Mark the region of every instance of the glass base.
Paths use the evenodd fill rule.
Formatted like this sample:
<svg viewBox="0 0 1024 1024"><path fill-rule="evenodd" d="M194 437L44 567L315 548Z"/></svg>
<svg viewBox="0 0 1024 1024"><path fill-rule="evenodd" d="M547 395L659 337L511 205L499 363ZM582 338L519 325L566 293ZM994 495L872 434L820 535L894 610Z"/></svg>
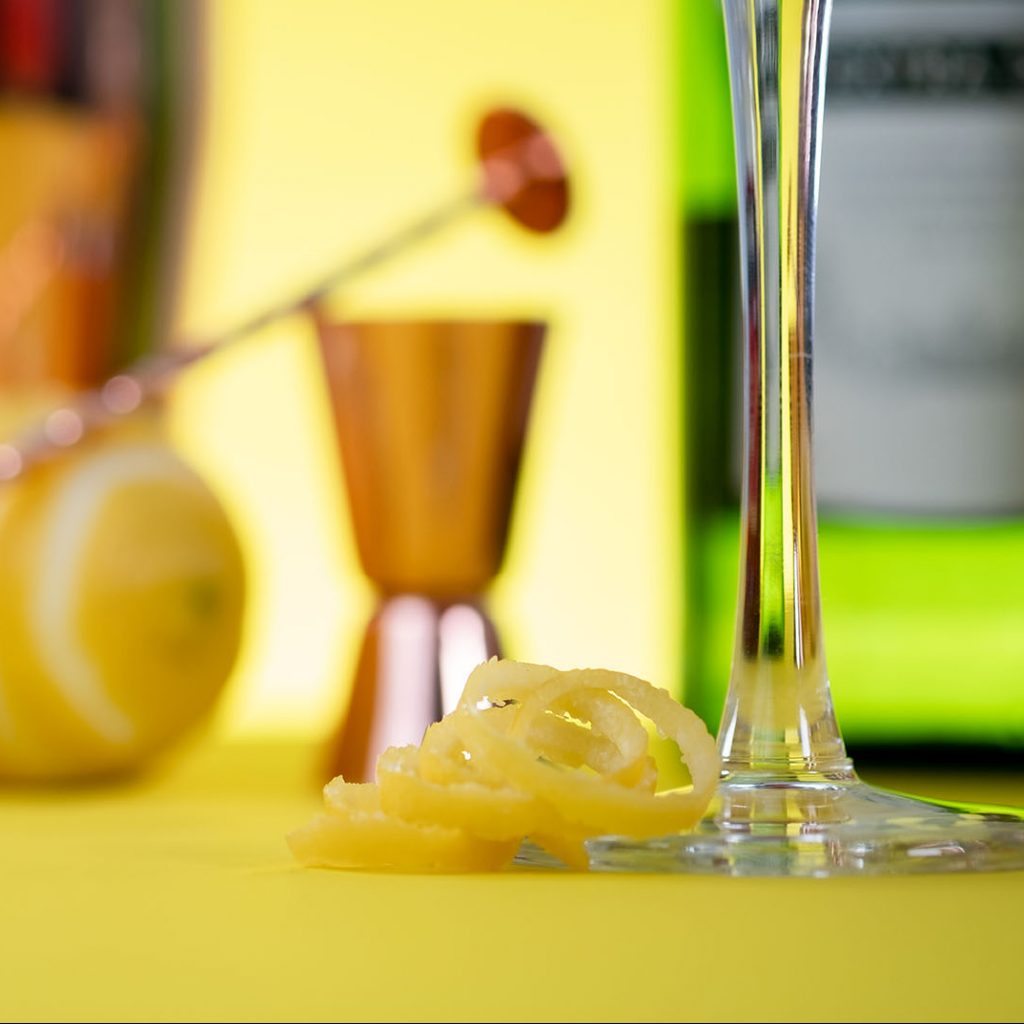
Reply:
<svg viewBox="0 0 1024 1024"><path fill-rule="evenodd" d="M617 837L601 837L588 842L592 870L614 872L686 873L714 875L812 877L994 871L1024 869L1024 809L952 804L923 800L871 787L852 776L836 781L723 781L705 819L694 832L643 841ZM560 866L550 855L527 843L516 860L520 865L550 868Z"/></svg>

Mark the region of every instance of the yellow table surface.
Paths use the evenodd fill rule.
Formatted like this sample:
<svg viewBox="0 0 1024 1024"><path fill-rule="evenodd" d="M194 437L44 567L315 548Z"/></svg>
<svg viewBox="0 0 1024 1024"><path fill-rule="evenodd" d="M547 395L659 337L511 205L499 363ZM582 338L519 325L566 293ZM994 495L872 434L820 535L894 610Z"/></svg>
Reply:
<svg viewBox="0 0 1024 1024"><path fill-rule="evenodd" d="M294 746L201 747L149 780L97 789L2 792L0 1017L21 1020L760 1020L1020 1020L1024 1014L1024 872L979 876L817 880L733 879L669 876L580 876L525 872L473 877L398 876L305 870L292 866L281 836L317 807L308 751ZM926 777L894 780L931 795L1024 803L1024 776Z"/></svg>

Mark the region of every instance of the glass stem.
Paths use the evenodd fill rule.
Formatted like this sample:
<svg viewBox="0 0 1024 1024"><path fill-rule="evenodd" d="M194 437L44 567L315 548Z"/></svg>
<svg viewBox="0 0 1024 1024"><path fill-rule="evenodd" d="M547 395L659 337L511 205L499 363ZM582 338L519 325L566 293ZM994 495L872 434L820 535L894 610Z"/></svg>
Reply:
<svg viewBox="0 0 1024 1024"><path fill-rule="evenodd" d="M811 374L814 244L825 65L831 0L723 0L727 27L740 203L740 241L744 324L745 424L740 581L735 652L719 743L726 775L791 778L852 774L833 711L822 641L811 443Z"/></svg>

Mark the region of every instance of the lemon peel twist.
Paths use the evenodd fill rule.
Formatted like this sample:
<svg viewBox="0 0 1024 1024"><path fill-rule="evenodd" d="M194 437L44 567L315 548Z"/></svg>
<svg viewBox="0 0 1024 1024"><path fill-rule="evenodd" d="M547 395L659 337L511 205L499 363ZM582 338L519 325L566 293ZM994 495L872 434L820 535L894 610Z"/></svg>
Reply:
<svg viewBox="0 0 1024 1024"><path fill-rule="evenodd" d="M309 865L386 870L441 872L490 871L508 866L523 839L530 838L572 869L588 870L587 839L611 834L643 839L691 830L707 809L721 769L715 745L700 719L662 690L624 673L589 668L562 672L549 667L493 659L473 670L456 709L427 731L421 746L389 747L378 759L376 784L350 784L339 776L324 787L325 812L287 838L297 860ZM649 735L639 715L651 722L661 735L675 741L693 782L689 788L657 793L657 767L649 752Z"/></svg>

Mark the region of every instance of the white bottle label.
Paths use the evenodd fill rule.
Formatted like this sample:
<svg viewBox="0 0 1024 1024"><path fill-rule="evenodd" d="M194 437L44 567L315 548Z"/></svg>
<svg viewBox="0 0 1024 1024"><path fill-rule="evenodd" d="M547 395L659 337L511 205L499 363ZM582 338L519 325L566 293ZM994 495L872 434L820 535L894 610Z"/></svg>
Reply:
<svg viewBox="0 0 1024 1024"><path fill-rule="evenodd" d="M992 515L1024 510L1024 3L1019 0L918 0L910 3L840 0L835 7L823 144L817 263L814 398L817 490L823 508L942 515Z"/></svg>

